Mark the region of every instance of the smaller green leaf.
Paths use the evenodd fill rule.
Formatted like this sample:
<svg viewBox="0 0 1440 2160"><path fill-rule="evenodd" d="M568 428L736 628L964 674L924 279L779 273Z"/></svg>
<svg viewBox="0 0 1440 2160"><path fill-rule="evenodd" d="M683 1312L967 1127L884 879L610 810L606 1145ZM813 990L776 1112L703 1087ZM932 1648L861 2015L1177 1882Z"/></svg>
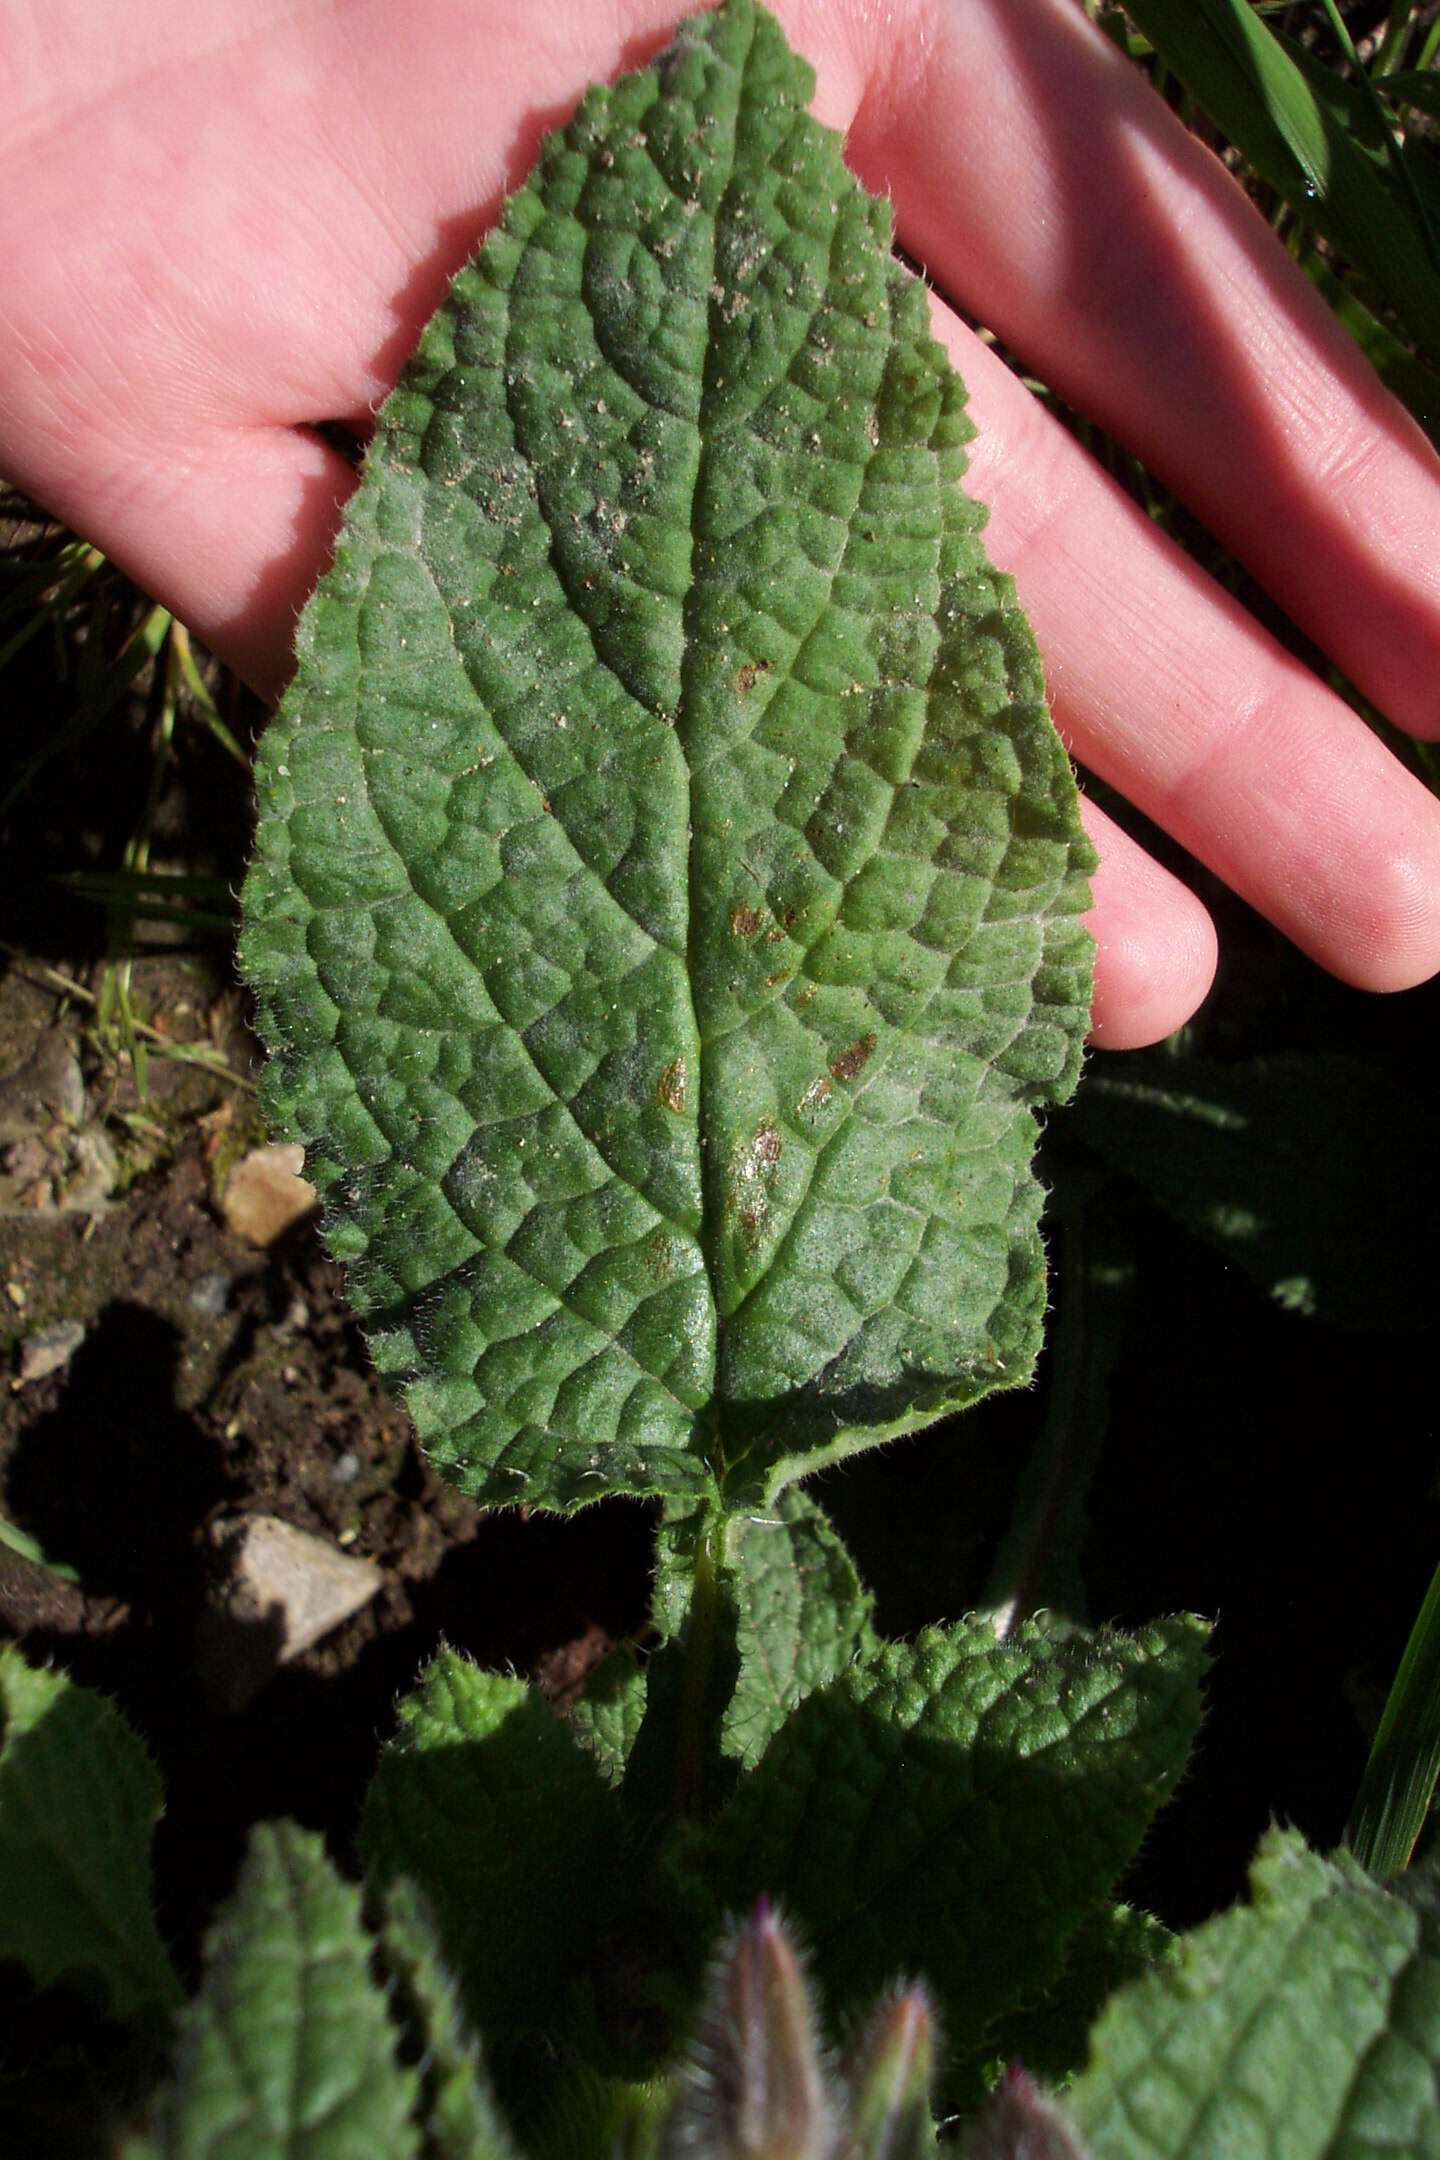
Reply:
<svg viewBox="0 0 1440 2160"><path fill-rule="evenodd" d="M448 1962L486 2042L556 2023L563 2008L567 1982L586 1962L621 1863L623 1844L617 1801L590 1755L539 1695L518 1679L489 1673L446 1649L428 1667L416 1692L400 1704L401 1732L382 1755L366 1800L361 1836L367 1866L382 1883L409 1874L429 1901Z"/></svg>
<svg viewBox="0 0 1440 2160"><path fill-rule="evenodd" d="M751 1769L792 1710L813 1691L836 1677L875 1640L870 1622L873 1604L843 1543L817 1503L792 1486L765 1513L736 1516L729 1532L728 1555L736 1570L739 1675L722 1724L721 1750Z"/></svg>
<svg viewBox="0 0 1440 2160"><path fill-rule="evenodd" d="M1371 1882L1347 1855L1331 1863L1310 1852L1295 1833L1273 1832L1264 1842L1251 1874L1253 1902L1206 1924L1185 1938L1179 1962L1134 1984L1115 1997L1094 2031L1090 2065L1066 2097L1082 2132L1106 2160L1203 2160L1206 2155L1275 2154L1290 2160L1365 2160L1383 2152L1430 2160L1440 2153L1440 1914L1433 1865L1399 1898Z"/></svg>
<svg viewBox="0 0 1440 2160"><path fill-rule="evenodd" d="M586 1678L584 1692L567 1719L572 1733L591 1756L602 1778L612 1787L621 1785L632 1748L645 1718L648 1693L647 1669L628 1645L622 1645L605 1657Z"/></svg>
<svg viewBox="0 0 1440 2160"><path fill-rule="evenodd" d="M210 1932L201 1992L182 2015L173 2083L157 2105L148 2150L161 2160L412 2160L421 2146L412 2118L418 2079L399 2064L385 1994L369 1972L373 1944L361 1921L358 1892L336 1874L318 1837L289 1823L261 1824L253 1834L235 1893Z"/></svg>
<svg viewBox="0 0 1440 2160"><path fill-rule="evenodd" d="M403 1878L392 1885L386 1899L383 1936L388 1965L422 2063L419 2115L424 2128L426 2160L514 2160L515 2152L490 2092L478 2044L462 2012L455 1984L445 1964L427 1906L412 1882Z"/></svg>
<svg viewBox="0 0 1440 2160"><path fill-rule="evenodd" d="M157 1928L152 1902L150 1845L162 1805L161 1783L142 1743L109 1700L56 1672L31 1668L15 1648L0 1649L0 1957L22 1961L41 1986L93 1974L105 1988L112 2013L120 2018L150 2007L170 2008L179 1998L179 1986Z"/></svg>
<svg viewBox="0 0 1440 2160"><path fill-rule="evenodd" d="M1060 1976L1042 1997L1026 2004L995 2032L993 2053L997 2067L1017 2059L1038 2077L1058 2086L1082 2068L1088 2056L1090 2031L1107 2001L1118 1989L1179 1958L1179 1939L1149 1914L1124 1904L1098 1909L1083 1922L1071 1941Z"/></svg>
<svg viewBox="0 0 1440 2160"><path fill-rule="evenodd" d="M783 1902L806 1932L831 2009L843 2015L892 1981L897 1970L921 1973L933 1987L950 2042L976 2068L993 2022L1054 1982L1080 1924L1107 1898L1184 1761L1198 1723L1205 1628L1195 1620L1159 1621L1136 1636L1078 1633L1056 1642L1028 1623L1002 1644L984 1623L925 1631L914 1644L889 1644L799 1705L715 1827L714 1875L722 1901L735 1910L763 1887Z"/></svg>

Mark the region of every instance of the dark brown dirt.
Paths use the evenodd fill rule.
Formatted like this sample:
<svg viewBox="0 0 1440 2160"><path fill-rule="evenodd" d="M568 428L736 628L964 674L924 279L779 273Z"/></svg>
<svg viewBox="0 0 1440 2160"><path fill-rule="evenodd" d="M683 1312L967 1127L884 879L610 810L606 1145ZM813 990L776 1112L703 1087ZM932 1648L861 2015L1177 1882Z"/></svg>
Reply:
<svg viewBox="0 0 1440 2160"><path fill-rule="evenodd" d="M308 1223L263 1252L228 1230L212 1195L214 1160L227 1134L248 1115L244 1093L156 1058L148 1095L136 1111L133 1078L102 1070L87 1056L87 1113L109 1101L108 1129L124 1140L123 1116L141 1116L162 1135L157 1160L96 1215L30 1205L0 1219L0 1340L11 1376L0 1403L2 1511L75 1581L0 1544L0 1632L116 1698L156 1751L169 1798L156 1852L163 1914L183 1956L199 1921L229 1884L247 1826L264 1815L290 1813L345 1840L396 1700L443 1638L490 1664L531 1671L550 1694L564 1699L613 1640L643 1627L649 1526L642 1509L602 1506L568 1523L482 1514L434 1476L418 1454L405 1414L374 1377L333 1268ZM225 1710L226 1672L209 1649L217 1564L209 1531L219 1517L269 1513L378 1565L384 1584L369 1606L275 1676L246 1710ZM17 973L0 997L0 1086L55 1020L56 999ZM25 1344L61 1321L82 1325L85 1335L64 1369L22 1384Z"/></svg>

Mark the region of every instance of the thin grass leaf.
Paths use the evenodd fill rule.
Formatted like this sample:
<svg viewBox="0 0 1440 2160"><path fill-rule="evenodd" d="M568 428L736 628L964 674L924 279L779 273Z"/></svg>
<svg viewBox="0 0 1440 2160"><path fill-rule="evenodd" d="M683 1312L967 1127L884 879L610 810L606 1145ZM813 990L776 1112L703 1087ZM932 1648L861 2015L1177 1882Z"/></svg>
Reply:
<svg viewBox="0 0 1440 2160"><path fill-rule="evenodd" d="M1440 118L1440 73L1428 68L1403 71L1372 78L1377 92L1398 106L1415 109Z"/></svg>
<svg viewBox="0 0 1440 2160"><path fill-rule="evenodd" d="M158 654L173 620L168 611L157 604L151 608L126 642L119 656L89 681L82 683L80 703L72 717L27 761L0 800L0 817L4 816L26 792L42 770L56 759L70 757L97 727L125 693L146 664ZM103 646L103 635L95 635L95 649Z"/></svg>
<svg viewBox="0 0 1440 2160"><path fill-rule="evenodd" d="M195 1065L219 1079L248 1092L255 1092L255 1082L246 1074L233 1069L220 1051L202 1043L177 1042L146 1022L134 1019L132 1023L135 1032L160 1053L177 1062ZM98 1027L101 999L85 986L59 970L36 964L17 947L0 939L0 954L9 959L23 979L39 982L96 1013Z"/></svg>
<svg viewBox="0 0 1440 2160"><path fill-rule="evenodd" d="M230 888L226 880L213 874L143 869L121 869L106 871L80 871L57 873L53 881L85 896L111 904L128 904L149 894L220 902L231 898Z"/></svg>
<svg viewBox="0 0 1440 2160"><path fill-rule="evenodd" d="M1400 194L1405 197L1422 230L1432 264L1440 265L1440 255L1435 224L1431 219L1418 184L1418 165L1396 134L1370 76L1363 66L1335 0L1320 0L1335 36L1354 73L1353 90L1370 114L1389 169Z"/></svg>
<svg viewBox="0 0 1440 2160"><path fill-rule="evenodd" d="M1378 289L1429 355L1440 358L1440 267L1430 246L1424 218L1341 120L1339 108L1350 87L1311 61L1304 69L1243 0L1129 0L1130 12L1176 77L1268 183ZM1322 95L1317 79L1324 75L1335 95Z"/></svg>
<svg viewBox="0 0 1440 2160"><path fill-rule="evenodd" d="M1299 265L1353 338L1388 389L1404 404L1440 448L1440 375L1419 358L1349 288L1323 256L1313 250L1299 257Z"/></svg>
<svg viewBox="0 0 1440 2160"><path fill-rule="evenodd" d="M1427 1820L1440 1774L1440 1571L1437 1567L1390 1691L1346 1833L1345 1843L1371 1875L1381 1880L1405 1870Z"/></svg>
<svg viewBox="0 0 1440 2160"><path fill-rule="evenodd" d="M6 597L0 616L20 615L19 626L0 648L0 670L4 669L39 631L57 624L89 579L105 564L106 558L97 550L75 543L70 543L24 576Z"/></svg>
<svg viewBox="0 0 1440 2160"><path fill-rule="evenodd" d="M194 708L195 715L233 759L248 772L250 767L249 757L227 724L220 715L210 691L199 671L187 631L178 622L173 625L172 646L183 682Z"/></svg>
<svg viewBox="0 0 1440 2160"><path fill-rule="evenodd" d="M125 903L125 923L128 928L138 922L164 923L196 935L233 935L236 928L236 916L201 910L178 903L169 905L161 900L142 900ZM133 947L122 933L117 942L117 958L131 959L136 956ZM97 893L79 893L79 897L103 908L109 908L111 903Z"/></svg>
<svg viewBox="0 0 1440 2160"><path fill-rule="evenodd" d="M1404 58L1404 49L1414 22L1415 11L1413 6L1403 12L1398 7L1394 9L1383 30L1380 44L1371 64L1371 76L1377 79L1396 70L1400 61Z"/></svg>
<svg viewBox="0 0 1440 2160"><path fill-rule="evenodd" d="M0 1543L34 1564L44 1568L50 1573L70 1583L78 1583L80 1579L77 1571L66 1563L52 1560L34 1537L13 1522L0 1517Z"/></svg>

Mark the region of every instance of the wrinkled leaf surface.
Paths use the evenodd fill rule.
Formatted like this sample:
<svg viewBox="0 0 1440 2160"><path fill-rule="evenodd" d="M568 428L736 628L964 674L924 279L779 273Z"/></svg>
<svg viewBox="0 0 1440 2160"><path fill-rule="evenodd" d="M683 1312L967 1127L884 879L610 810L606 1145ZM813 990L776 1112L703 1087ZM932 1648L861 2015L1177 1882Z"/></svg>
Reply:
<svg viewBox="0 0 1440 2160"><path fill-rule="evenodd" d="M33 1669L13 1647L0 1649L0 1958L21 1961L39 1984L99 1982L112 2015L123 2017L148 2007L171 2008L179 1985L158 1931L151 1898L151 1840L162 1806L161 1784L147 1751L109 1700L54 1671Z"/></svg>
<svg viewBox="0 0 1440 2160"><path fill-rule="evenodd" d="M1345 1857L1333 1864L1308 1851L1295 1833L1272 1832L1252 1870L1253 1904L1210 1922L1184 1938L1177 1961L1120 1992L1095 2028L1090 2065L1066 2098L1082 2130L1105 2160L1192 2160L1251 2152L1293 2160L1358 2160L1391 2153L1417 2160L1440 2154L1440 1908L1434 1864L1387 1892Z"/></svg>
<svg viewBox="0 0 1440 2160"><path fill-rule="evenodd" d="M274 1056L265 1097L276 1127L302 1142L380 1365L399 1379L430 1455L485 1500L570 1506L612 1490L759 1498L824 1459L930 1420L1031 1369L1045 1302L1032 1153L1036 1111L1072 1090L1088 1011L1087 848L1029 628L978 539L983 513L961 494L964 391L929 334L924 289L891 258L889 209L847 175L837 139L805 111L814 78L752 0L692 20L657 64L587 96L441 308L387 407L329 573L303 620L296 681L264 742L243 959Z"/></svg>

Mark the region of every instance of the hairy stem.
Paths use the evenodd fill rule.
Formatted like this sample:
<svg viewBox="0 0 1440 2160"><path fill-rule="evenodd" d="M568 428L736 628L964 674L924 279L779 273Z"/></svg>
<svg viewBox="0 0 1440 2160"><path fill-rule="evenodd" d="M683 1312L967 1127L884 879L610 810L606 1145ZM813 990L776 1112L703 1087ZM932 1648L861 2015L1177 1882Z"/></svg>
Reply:
<svg viewBox="0 0 1440 2160"><path fill-rule="evenodd" d="M693 1586L686 1626L673 1801L675 1813L695 1817L703 1810L707 1740L712 1723L710 1698L716 1649L719 1594L718 1549L724 1534L724 1519L718 1508L709 1507L700 1514L695 1546Z"/></svg>
<svg viewBox="0 0 1440 2160"><path fill-rule="evenodd" d="M1083 1624L1087 1613L1078 1563L1088 1492L1108 1422L1108 1382L1121 1341L1134 1269L1130 1254L1112 1251L1099 1218L1108 1180L1086 1171L1067 1176L1056 1195L1060 1229L1057 1311L1051 1341L1049 1386L1040 1438L1022 1478L1011 1525L1000 1547L982 1603L1002 1640L1035 1611L1049 1607L1071 1624Z"/></svg>

